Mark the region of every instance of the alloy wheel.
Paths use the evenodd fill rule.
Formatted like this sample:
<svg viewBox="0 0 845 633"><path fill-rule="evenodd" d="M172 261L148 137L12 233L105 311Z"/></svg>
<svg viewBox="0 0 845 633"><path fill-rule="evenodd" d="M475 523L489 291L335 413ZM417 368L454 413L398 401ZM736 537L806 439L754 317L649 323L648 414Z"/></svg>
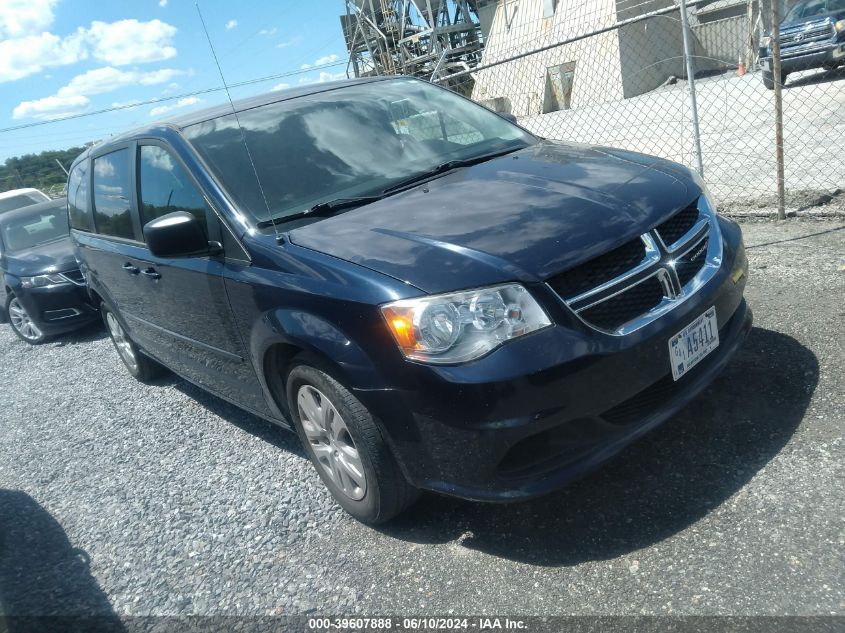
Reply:
<svg viewBox="0 0 845 633"><path fill-rule="evenodd" d="M114 344L120 356L133 373L138 371L138 361L134 350L122 327L116 318L111 312L106 312L106 321Z"/></svg>
<svg viewBox="0 0 845 633"><path fill-rule="evenodd" d="M12 326L22 337L28 341L36 342L42 338L43 334L33 321L25 309L16 297L9 302L8 310L10 321Z"/></svg>
<svg viewBox="0 0 845 633"><path fill-rule="evenodd" d="M311 385L300 386L297 395L297 405L302 427L320 467L346 496L355 501L362 500L366 493L367 482L361 458L346 424L338 411L325 394Z"/></svg>

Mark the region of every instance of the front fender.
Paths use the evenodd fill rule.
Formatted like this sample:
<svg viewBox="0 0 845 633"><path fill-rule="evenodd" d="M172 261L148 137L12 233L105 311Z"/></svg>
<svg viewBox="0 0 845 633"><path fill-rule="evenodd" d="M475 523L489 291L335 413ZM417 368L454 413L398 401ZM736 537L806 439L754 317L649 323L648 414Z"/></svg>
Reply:
<svg viewBox="0 0 845 633"><path fill-rule="evenodd" d="M249 340L251 356L256 362L256 371L265 393L274 394L276 400L284 396L279 391L279 384L273 384L276 378L272 373L279 369L267 365L271 352L277 346L282 345L315 355L329 365L340 380L348 387L355 389L384 389L385 383L371 358L354 339L335 324L320 316L303 310L279 308L265 313L254 323ZM284 406L284 402L270 402L272 407ZM285 411L279 410L283 417L287 417Z"/></svg>

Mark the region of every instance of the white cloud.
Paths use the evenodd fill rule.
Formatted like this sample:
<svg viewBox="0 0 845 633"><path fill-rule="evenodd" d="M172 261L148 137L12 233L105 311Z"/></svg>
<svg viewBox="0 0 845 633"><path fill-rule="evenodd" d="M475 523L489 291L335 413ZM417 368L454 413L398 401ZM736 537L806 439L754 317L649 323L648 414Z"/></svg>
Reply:
<svg viewBox="0 0 845 633"><path fill-rule="evenodd" d="M298 45L302 40L302 36L295 36L289 40L282 42L277 45L277 49L278 48L282 49Z"/></svg>
<svg viewBox="0 0 845 633"><path fill-rule="evenodd" d="M90 103L89 99L80 95L70 96L51 96L36 100L22 102L13 109L12 119L31 118L49 120L59 118L86 110Z"/></svg>
<svg viewBox="0 0 845 633"><path fill-rule="evenodd" d="M302 77L298 80L300 84L309 84L329 82L348 78L345 72L332 73L321 71L318 78L310 77Z"/></svg>
<svg viewBox="0 0 845 633"><path fill-rule="evenodd" d="M81 28L63 37L47 32L0 40L0 83L17 80L39 72L46 68L70 65L92 56L114 66L158 61L174 57L178 53L171 44L177 28L158 20L142 22L133 19L107 23L96 21L87 29ZM3 12L3 2L8 0L0 0L0 16Z"/></svg>
<svg viewBox="0 0 845 633"><path fill-rule="evenodd" d="M39 72L45 68L72 64L84 59L88 56L81 33L78 32L66 38L62 39L53 34L45 32L39 35L32 35L19 38L0 41L0 83L20 79Z"/></svg>
<svg viewBox="0 0 845 633"><path fill-rule="evenodd" d="M311 68L311 64L305 63L300 66L301 71L302 70L306 70Z"/></svg>
<svg viewBox="0 0 845 633"><path fill-rule="evenodd" d="M168 4L168 0L159 0L159 6L163 8L164 6L165 8Z"/></svg>
<svg viewBox="0 0 845 633"><path fill-rule="evenodd" d="M267 29L262 29L258 31L258 34L262 36L271 36L277 33L277 28L273 27L275 28Z"/></svg>
<svg viewBox="0 0 845 633"><path fill-rule="evenodd" d="M110 23L93 21L87 34L92 46L93 57L114 65L124 65L165 60L176 56L177 52L172 42L177 30L174 26L156 19L146 22L140 22L134 18Z"/></svg>
<svg viewBox="0 0 845 633"><path fill-rule="evenodd" d="M314 61L314 66L318 66L334 62L338 60L340 56L334 54L323 56Z"/></svg>
<svg viewBox="0 0 845 633"><path fill-rule="evenodd" d="M152 108L149 113L151 117L157 117L174 110L201 103L202 100L196 97L186 97L178 100L175 104L159 106Z"/></svg>
<svg viewBox="0 0 845 633"><path fill-rule="evenodd" d="M234 19L232 19L227 22L226 21L225 28L227 30L231 30L237 27L238 25L238 21Z"/></svg>
<svg viewBox="0 0 845 633"><path fill-rule="evenodd" d="M134 98L134 100L124 101L120 101L112 102L111 107L116 108L128 108L139 105L142 102Z"/></svg>
<svg viewBox="0 0 845 633"><path fill-rule="evenodd" d="M57 96L80 95L90 95L108 92L131 85L154 85L164 83L185 72L176 69L166 68L148 72L134 71L122 71L112 67L102 67L73 77L69 83L58 90Z"/></svg>
<svg viewBox="0 0 845 633"><path fill-rule="evenodd" d="M290 87L290 84L286 83L281 83L274 85L271 89L271 91L276 91L285 89Z"/></svg>
<svg viewBox="0 0 845 633"><path fill-rule="evenodd" d="M48 29L52 24L54 19L53 8L58 0L0 0L0 40L7 38L19 38L24 36L40 34Z"/></svg>
<svg viewBox="0 0 845 633"><path fill-rule="evenodd" d="M122 71L109 66L92 70L74 77L54 95L35 100L21 102L13 111L13 119L23 118L52 119L79 112L87 108L90 103L89 96L108 92L131 85L153 85L167 82L175 76L184 74L184 71L173 69L161 69L148 72L134 71ZM113 106L130 104L117 102Z"/></svg>

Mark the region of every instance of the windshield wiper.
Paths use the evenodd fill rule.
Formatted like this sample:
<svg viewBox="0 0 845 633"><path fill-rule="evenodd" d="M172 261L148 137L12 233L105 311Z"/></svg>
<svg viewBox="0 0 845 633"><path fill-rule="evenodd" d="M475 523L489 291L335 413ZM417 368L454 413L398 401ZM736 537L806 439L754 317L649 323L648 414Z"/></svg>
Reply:
<svg viewBox="0 0 845 633"><path fill-rule="evenodd" d="M422 181L430 179L438 175L457 168L469 166L488 161L494 158L511 153L524 148L520 146L504 149L464 159L457 159L444 162L424 172L408 178L388 187L377 194L357 197L344 197L318 203L306 210L272 219L258 222L257 227L262 228L272 227L279 223L284 223L298 219L314 216L328 216L337 211L351 208L377 201L393 193Z"/></svg>
<svg viewBox="0 0 845 633"><path fill-rule="evenodd" d="M422 173L401 181L383 190L384 194L391 193L420 182L430 179L448 171L461 167L465 167L485 162L494 158L511 153L524 148L522 147L510 147L508 148L464 159L457 159L444 162Z"/></svg>
<svg viewBox="0 0 845 633"><path fill-rule="evenodd" d="M327 216L332 214L337 211L351 208L377 201L384 197L383 193L377 195L340 198L318 203L308 209L295 213L278 217L270 220L265 220L258 223L258 228L265 228L273 226L277 223L283 223L306 217L317 216Z"/></svg>

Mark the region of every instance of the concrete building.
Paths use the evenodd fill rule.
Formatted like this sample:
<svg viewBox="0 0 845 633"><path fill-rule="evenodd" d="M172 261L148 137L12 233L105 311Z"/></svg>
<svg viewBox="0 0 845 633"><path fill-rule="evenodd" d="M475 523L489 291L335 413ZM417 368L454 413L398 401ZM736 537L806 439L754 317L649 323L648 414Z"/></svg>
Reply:
<svg viewBox="0 0 845 633"><path fill-rule="evenodd" d="M474 73L473 97L498 111L506 111L521 117L635 97L659 87L672 77L685 77L682 31L678 11L637 20L616 29L614 25L658 10L677 6L672 0L499 0L490 25L481 67L547 46L548 50L511 61ZM716 0L708 18L703 6L690 10L696 74L732 65L749 50L750 32L746 12L747 0ZM707 48L696 33L699 28L708 43ZM577 37L603 29L607 30L581 39ZM554 43L575 40L559 46Z"/></svg>

